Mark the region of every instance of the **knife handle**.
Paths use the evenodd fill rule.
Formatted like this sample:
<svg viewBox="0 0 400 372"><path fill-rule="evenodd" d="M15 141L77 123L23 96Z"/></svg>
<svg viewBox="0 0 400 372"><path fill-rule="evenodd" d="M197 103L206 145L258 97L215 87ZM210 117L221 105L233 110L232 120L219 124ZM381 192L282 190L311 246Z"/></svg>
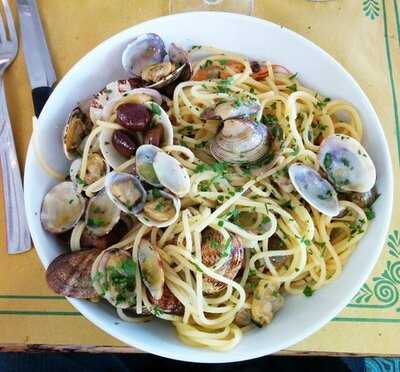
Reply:
<svg viewBox="0 0 400 372"><path fill-rule="evenodd" d="M37 87L32 90L32 96L33 100L34 110L36 117L40 117L39 116L52 91L52 87Z"/></svg>

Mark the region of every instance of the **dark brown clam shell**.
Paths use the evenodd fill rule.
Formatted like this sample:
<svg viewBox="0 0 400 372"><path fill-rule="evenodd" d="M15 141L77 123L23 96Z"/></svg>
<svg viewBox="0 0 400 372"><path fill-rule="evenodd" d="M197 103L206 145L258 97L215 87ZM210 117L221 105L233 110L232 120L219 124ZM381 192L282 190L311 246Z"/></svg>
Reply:
<svg viewBox="0 0 400 372"><path fill-rule="evenodd" d="M159 307L163 312L174 315L183 315L184 311L184 306L170 290L167 285L164 285L163 293L161 298L159 300L155 300L148 292L149 301L154 305Z"/></svg>
<svg viewBox="0 0 400 372"><path fill-rule="evenodd" d="M219 232L209 227L202 231L202 261L208 268L214 265L222 258L223 250L217 247L215 247L218 243L220 248L224 246L224 238ZM231 250L230 255L226 263L218 271L219 274L224 276L229 279L234 279L240 270L244 259L244 247L235 235L231 235L231 243L233 246ZM213 294L218 292L225 288L226 284L216 280L204 274L204 283L203 292L207 294ZM214 246L212 242L218 242Z"/></svg>
<svg viewBox="0 0 400 372"><path fill-rule="evenodd" d="M92 264L100 253L102 249L90 249L81 251L66 253L59 256L48 266L46 273L46 279L49 287L55 291L55 292L64 296L76 298L93 298L98 296L92 284L91 277L91 272Z"/></svg>

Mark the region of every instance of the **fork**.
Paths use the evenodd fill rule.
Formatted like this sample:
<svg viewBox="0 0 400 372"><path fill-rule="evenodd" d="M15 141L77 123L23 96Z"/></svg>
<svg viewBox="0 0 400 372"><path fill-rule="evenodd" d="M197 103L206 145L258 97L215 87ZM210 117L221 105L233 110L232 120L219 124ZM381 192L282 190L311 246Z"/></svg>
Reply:
<svg viewBox="0 0 400 372"><path fill-rule="evenodd" d="M10 7L7 0L2 0L6 23L3 21L3 17L0 16L0 161L3 184L3 189L6 215L7 249L9 254L21 253L31 249L31 241L25 213L22 182L16 152L7 105L4 84L4 74L9 65L12 63L16 56L18 48L18 41ZM7 37L6 28L8 29L8 35Z"/></svg>

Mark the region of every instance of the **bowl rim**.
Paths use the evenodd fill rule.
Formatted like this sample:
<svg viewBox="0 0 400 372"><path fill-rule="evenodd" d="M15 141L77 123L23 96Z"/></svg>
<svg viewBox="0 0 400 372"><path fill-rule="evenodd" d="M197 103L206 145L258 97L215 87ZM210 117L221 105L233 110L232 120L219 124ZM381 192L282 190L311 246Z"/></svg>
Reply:
<svg viewBox="0 0 400 372"><path fill-rule="evenodd" d="M386 145L381 156L389 166L387 172L387 177L389 182L385 218L381 223L384 225L384 233L375 239L376 247L373 251L373 257L369 261L369 265L363 268L363 274L359 275L357 283L353 283L352 290L348 290L331 310L313 324L296 336L280 341L271 353L287 348L310 336L329 322L349 303L362 285L368 278L377 262L384 245L391 221L393 205L393 170L390 150L380 120L367 96L354 78L337 60L315 43L298 33L288 28L262 18L233 13L200 11L174 14L150 19L122 30L103 41L79 59L60 80L53 92L58 92L61 82L68 79L73 72L78 69L81 62L89 58L105 45L121 37L121 35L135 30L136 27L163 20L175 20L181 18L201 16L226 18L238 23L242 20L255 23L265 23L271 26L284 28L287 33L296 38L302 43L316 50L331 61L335 66L357 89L359 94L368 106L373 115L372 120L379 124L377 129ZM183 352L178 354L163 350L158 350L156 346L136 339L134 346L128 338L109 327L108 322L100 317L93 315L90 309L86 309L81 300L66 297L68 301L86 318L102 330L117 339L140 350L176 360L204 363L219 363L243 361L267 355L262 348L238 355L227 357L225 352L215 353L210 350L209 357L194 356ZM31 138L28 149L25 166L24 184L29 182L28 178L29 170L35 158L32 140ZM25 207L33 242L37 241L36 237L37 232L32 227L32 222L29 217L30 205L30 199L25 192ZM44 267L46 260L43 249L36 248L37 253ZM39 118L48 110L49 105L46 103Z"/></svg>

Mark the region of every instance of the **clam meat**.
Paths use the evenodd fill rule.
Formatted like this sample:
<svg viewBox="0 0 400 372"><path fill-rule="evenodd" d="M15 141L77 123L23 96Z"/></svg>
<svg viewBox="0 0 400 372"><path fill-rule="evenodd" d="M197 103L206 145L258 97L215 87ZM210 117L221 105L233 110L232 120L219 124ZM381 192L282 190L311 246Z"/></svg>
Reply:
<svg viewBox="0 0 400 372"><path fill-rule="evenodd" d="M89 185L97 181L106 175L109 170L109 166L101 155L97 153L90 153L87 158L86 172L83 180L81 180L79 175L80 173L82 162L82 158L78 158L74 160L71 164L70 169L70 179L76 186Z"/></svg>
<svg viewBox="0 0 400 372"><path fill-rule="evenodd" d="M50 232L57 234L65 232L73 228L78 222L84 213L85 207L85 199L78 193L74 183L66 181L58 184L51 189L46 195L43 200L41 210L41 222L44 229Z"/></svg>
<svg viewBox="0 0 400 372"><path fill-rule="evenodd" d="M135 214L141 211L145 205L146 197L146 192L138 178L130 174L113 171L106 176L105 183L105 190L110 200L122 211L128 214Z"/></svg>
<svg viewBox="0 0 400 372"><path fill-rule="evenodd" d="M94 235L98 236L102 236L108 234L114 227L118 223L120 216L121 211L117 206L109 197L105 190L103 190L97 194L89 200L87 207L85 216L85 220L87 227Z"/></svg>
<svg viewBox="0 0 400 372"><path fill-rule="evenodd" d="M273 318L275 313L283 306L284 302L283 296L279 293L278 289L271 284L267 284L264 280L261 280L258 285L255 291L251 307L251 316L252 320L258 327L262 327L270 323Z"/></svg>
<svg viewBox="0 0 400 372"><path fill-rule="evenodd" d="M268 154L270 149L270 145L272 138L267 127L263 124L255 121L240 119L229 119L224 121L222 130L218 133L213 141L210 145L210 152L216 160L235 164L246 163L252 163L262 158Z"/></svg>
<svg viewBox="0 0 400 372"><path fill-rule="evenodd" d="M117 308L125 309L130 307L136 303L136 264L133 260L130 252L126 250L114 248L110 248L101 252L92 265L91 273L91 277L95 291Z"/></svg>
<svg viewBox="0 0 400 372"><path fill-rule="evenodd" d="M168 53L168 60L165 60L167 52L164 42L159 36L153 33L147 33L138 36L127 45L122 55L122 64L125 70L133 76L141 78L146 83L148 88L160 89L167 86L176 81L181 81L190 79L192 72L192 66L187 52L183 49L172 43L169 48Z"/></svg>
<svg viewBox="0 0 400 372"><path fill-rule="evenodd" d="M178 219L181 206L181 202L179 198L162 190L154 189L147 194L147 200L144 204L142 212L135 214L138 220L145 225L152 227L166 227L174 223Z"/></svg>
<svg viewBox="0 0 400 372"><path fill-rule="evenodd" d="M62 140L63 144L64 153L68 160L72 160L78 156L80 146L83 140L89 133L92 127L89 117L77 106L70 114L68 118L64 127Z"/></svg>

